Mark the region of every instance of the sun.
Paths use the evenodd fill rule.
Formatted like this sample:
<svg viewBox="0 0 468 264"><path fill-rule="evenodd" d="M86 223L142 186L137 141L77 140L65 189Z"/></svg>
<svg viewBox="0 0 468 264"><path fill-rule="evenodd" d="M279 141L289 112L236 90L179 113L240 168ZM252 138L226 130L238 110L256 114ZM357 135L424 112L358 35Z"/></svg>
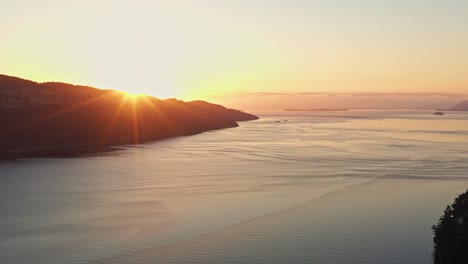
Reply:
<svg viewBox="0 0 468 264"><path fill-rule="evenodd" d="M155 97L162 100L170 98L177 98L177 96L181 96L181 95L173 91L174 90L166 89L167 90L161 89L149 90L145 92L137 92L139 93L131 92L121 89L119 89L115 91L117 91L123 95L129 98L137 98L145 96Z"/></svg>
<svg viewBox="0 0 468 264"><path fill-rule="evenodd" d="M145 95L141 93L132 93L124 91L118 91L121 93L127 98L129 99L133 99L134 100L139 98L140 97L141 97Z"/></svg>

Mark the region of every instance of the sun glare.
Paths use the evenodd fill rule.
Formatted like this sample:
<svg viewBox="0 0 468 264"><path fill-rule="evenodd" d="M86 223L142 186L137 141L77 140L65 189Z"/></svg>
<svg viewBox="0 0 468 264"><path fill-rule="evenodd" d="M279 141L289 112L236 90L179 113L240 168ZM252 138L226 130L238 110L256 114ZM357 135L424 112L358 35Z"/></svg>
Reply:
<svg viewBox="0 0 468 264"><path fill-rule="evenodd" d="M144 95L140 93L132 93L123 91L119 91L124 95L126 95L124 96L130 99L136 99Z"/></svg>

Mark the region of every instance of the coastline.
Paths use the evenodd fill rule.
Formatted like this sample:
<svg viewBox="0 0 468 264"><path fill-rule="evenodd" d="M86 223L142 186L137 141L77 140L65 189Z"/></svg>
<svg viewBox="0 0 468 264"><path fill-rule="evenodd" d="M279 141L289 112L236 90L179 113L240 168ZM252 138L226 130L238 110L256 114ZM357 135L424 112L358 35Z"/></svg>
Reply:
<svg viewBox="0 0 468 264"><path fill-rule="evenodd" d="M177 135L155 139L146 140L138 143L124 142L120 143L103 145L97 144L72 145L64 146L50 146L31 148L22 148L2 150L0 152L0 162L5 161L17 160L29 158L68 158L83 157L99 155L110 155L115 152L122 151L131 146L138 146L150 143L181 137L193 136L199 134L205 133L206 132L220 130L239 127L237 122L244 122L253 121L255 120L236 121L237 126L228 126L221 128L210 129L199 132L182 135Z"/></svg>
<svg viewBox="0 0 468 264"><path fill-rule="evenodd" d="M0 74L0 134L0 160L33 157L69 157L87 155L98 153L113 152L116 146L133 145L175 137L193 135L214 130L237 127L239 121L259 120L258 116L204 101L183 101L173 98L162 100L148 95L132 95L117 91L55 82L40 83Z"/></svg>

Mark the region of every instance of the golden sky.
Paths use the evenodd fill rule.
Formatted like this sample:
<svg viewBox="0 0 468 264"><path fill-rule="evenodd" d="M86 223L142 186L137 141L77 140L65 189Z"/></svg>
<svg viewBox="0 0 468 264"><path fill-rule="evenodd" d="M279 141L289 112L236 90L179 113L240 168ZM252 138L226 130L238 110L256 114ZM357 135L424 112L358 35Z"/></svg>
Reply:
<svg viewBox="0 0 468 264"><path fill-rule="evenodd" d="M124 90L133 93L144 93L162 97L178 97L184 99L205 99L215 96L251 92L334 92L341 93L364 92L435 92L468 93L468 1L462 0L340 0L225 0L135 0L129 1L107 0L94 1L46 0L17 0L3 3L0 9L0 73L41 81L58 81Z"/></svg>

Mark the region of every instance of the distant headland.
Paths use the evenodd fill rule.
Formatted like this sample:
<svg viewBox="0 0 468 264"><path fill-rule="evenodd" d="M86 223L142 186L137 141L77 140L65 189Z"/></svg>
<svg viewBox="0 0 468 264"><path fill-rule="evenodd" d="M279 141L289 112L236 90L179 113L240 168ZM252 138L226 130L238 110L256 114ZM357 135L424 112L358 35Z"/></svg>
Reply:
<svg viewBox="0 0 468 264"><path fill-rule="evenodd" d="M143 95L133 96L114 90L106 90L83 86L54 82L39 83L15 77L0 75L0 159L45 156L57 156L102 151L116 145L137 144L174 137L192 135L207 131L234 127L238 126L237 121L255 120L259 117L240 111L226 108L222 106L201 101L184 102L176 99L161 100L150 96Z"/></svg>
<svg viewBox="0 0 468 264"><path fill-rule="evenodd" d="M463 101L449 109L449 110L454 111L468 111L468 100L464 100L466 101Z"/></svg>
<svg viewBox="0 0 468 264"><path fill-rule="evenodd" d="M437 111L468 111L468 100L465 100L457 104L450 108L446 109L440 109Z"/></svg>

